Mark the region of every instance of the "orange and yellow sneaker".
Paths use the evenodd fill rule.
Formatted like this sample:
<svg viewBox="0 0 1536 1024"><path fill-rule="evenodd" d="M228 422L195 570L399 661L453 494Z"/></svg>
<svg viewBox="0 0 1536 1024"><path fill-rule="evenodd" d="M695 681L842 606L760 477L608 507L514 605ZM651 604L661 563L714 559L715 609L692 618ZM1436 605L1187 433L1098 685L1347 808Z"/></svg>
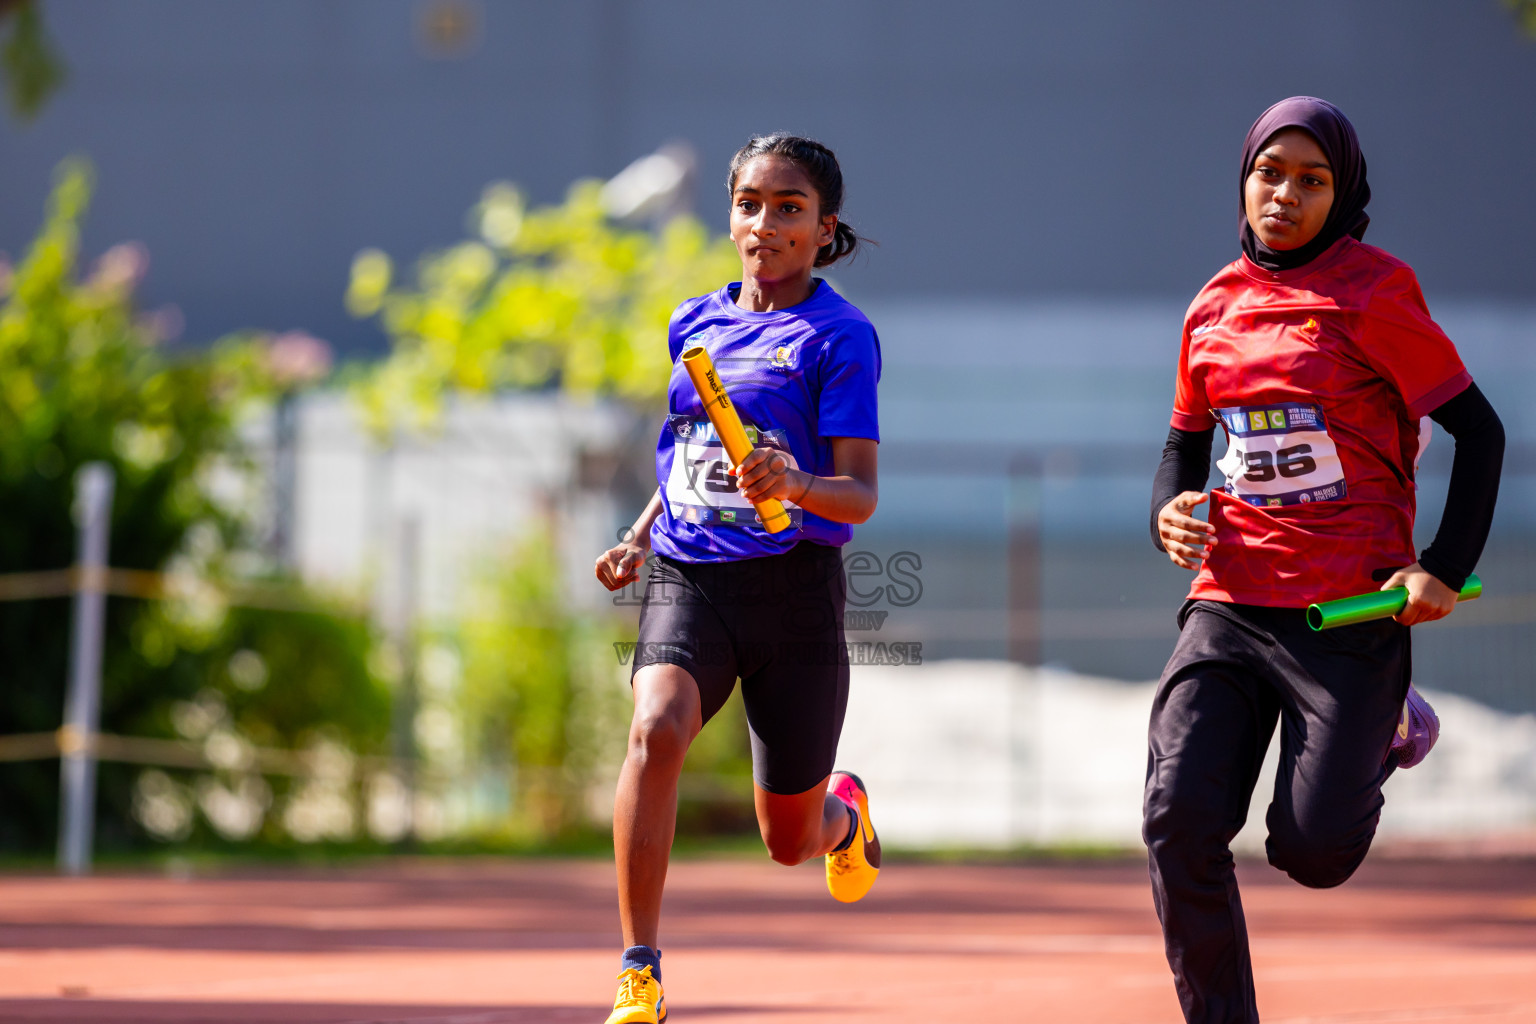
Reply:
<svg viewBox="0 0 1536 1024"><path fill-rule="evenodd" d="M857 817L855 832L849 847L826 854L826 876L829 892L838 901L848 903L858 901L869 891L878 875L880 866L880 844L869 817L867 789L857 776L846 772L834 772L829 782L829 791L852 809Z"/></svg>
<svg viewBox="0 0 1536 1024"><path fill-rule="evenodd" d="M660 1024L666 1020L667 1014L661 982L652 976L652 968L648 965L639 969L627 968L621 971L618 976L619 986L612 1013L605 1024Z"/></svg>

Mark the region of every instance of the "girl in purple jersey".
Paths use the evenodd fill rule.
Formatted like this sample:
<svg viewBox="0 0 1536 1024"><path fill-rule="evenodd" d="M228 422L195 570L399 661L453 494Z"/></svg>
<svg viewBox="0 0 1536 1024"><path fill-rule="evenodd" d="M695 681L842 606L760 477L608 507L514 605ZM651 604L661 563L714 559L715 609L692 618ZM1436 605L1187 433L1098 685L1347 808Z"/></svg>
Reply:
<svg viewBox="0 0 1536 1024"><path fill-rule="evenodd" d="M755 810L772 859L790 866L824 854L829 891L843 903L862 898L879 872L879 844L869 820L867 795L857 776L832 770L847 699L849 668L843 638L845 585L839 548L876 509L878 338L866 317L811 272L854 253L860 239L840 218L844 186L836 157L820 143L786 134L753 138L729 163L730 231L742 261L742 281L680 304L670 322L669 414L657 450L658 489L624 541L596 559L596 577L612 590L631 582L652 552L632 673L635 710L615 805L614 837L624 949L611 1024L656 1024L666 1018L658 945L660 904L675 824L679 775L689 744L741 680L753 754ZM706 347L756 447L740 466L729 466L679 358L684 347ZM751 504L770 498L785 502L795 526L775 535L757 525Z"/></svg>

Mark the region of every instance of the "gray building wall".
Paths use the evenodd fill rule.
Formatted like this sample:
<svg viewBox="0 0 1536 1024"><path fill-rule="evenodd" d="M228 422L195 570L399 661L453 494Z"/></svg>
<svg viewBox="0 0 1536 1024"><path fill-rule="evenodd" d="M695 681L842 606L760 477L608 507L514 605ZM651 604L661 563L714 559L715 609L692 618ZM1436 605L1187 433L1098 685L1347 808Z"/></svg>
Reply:
<svg viewBox="0 0 1536 1024"><path fill-rule="evenodd" d="M1269 101L1303 91L1336 100L1358 123L1375 192L1371 239L1413 263L1431 296L1514 301L1530 297L1536 193L1524 180L1536 158L1536 47L1497 0L1297 0L1282 9L1220 0L1074 2L797 0L754 6L692 0L579 0L475 3L476 41L457 57L433 57L420 46L419 22L432 5L405 0L44 0L45 19L69 67L69 84L33 125L0 121L0 250L17 251L33 233L52 166L67 153L88 154L101 170L89 246L140 238L154 257L146 300L181 304L194 342L246 325L305 328L354 350L378 344L376 329L347 319L340 302L351 254L374 244L405 260L462 236L465 212L489 179L513 178L540 200L555 200L575 177L606 176L670 138L691 140L702 156L700 210L719 227L726 213L717 183L729 154L749 133L781 127L818 135L839 150L850 180L848 218L882 245L838 278L857 298L986 296L990 301L1119 295L1182 301L1234 253L1236 156L1245 127Z"/></svg>
<svg viewBox="0 0 1536 1024"><path fill-rule="evenodd" d="M556 201L574 178L609 175L670 139L691 141L702 159L697 209L723 229L725 161L751 132L784 128L817 135L838 149L849 179L848 219L882 244L834 276L882 330L882 506L854 544L883 558L905 550L922 556L924 597L860 639L920 640L929 658L1009 656L1018 590L1039 618L1039 659L1110 677L1151 679L1167 655L1186 578L1151 548L1146 523L1149 481L1166 428L1181 309L1235 250L1237 156L1245 128L1270 101L1304 91L1336 100L1356 121L1372 168L1371 240L1414 264L1434 310L1503 416L1514 443L1484 574L1490 596L1414 641L1419 680L1515 709L1536 710L1535 523L1536 307L1530 239L1536 230L1536 47L1497 0L1296 0L1282 7L1232 2L787 0L758 6L689 0L457 1L477 17L471 45L455 56L433 56L419 32L432 0L43 0L47 21L70 68L70 83L31 126L0 120L0 249L16 253L34 233L53 166L71 152L91 156L101 173L87 250L139 238L153 256L145 302L180 304L191 344L246 326L307 329L357 353L381 344L376 327L348 319L341 302L352 254L379 245L402 261L465 236L465 214L489 180L515 179L538 201ZM1441 440L1426 463L1421 540L1432 534L1443 499L1449 447ZM959 472L975 449L1026 451L1043 460L1039 474L1010 480L1002 454L991 468ZM1027 518L1039 548L1021 589L1009 536Z"/></svg>

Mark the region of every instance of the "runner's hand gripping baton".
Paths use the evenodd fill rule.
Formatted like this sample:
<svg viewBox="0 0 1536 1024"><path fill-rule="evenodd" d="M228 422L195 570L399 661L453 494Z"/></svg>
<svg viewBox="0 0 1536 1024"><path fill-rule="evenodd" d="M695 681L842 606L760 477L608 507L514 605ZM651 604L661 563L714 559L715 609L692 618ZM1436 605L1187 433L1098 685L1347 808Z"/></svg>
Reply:
<svg viewBox="0 0 1536 1024"><path fill-rule="evenodd" d="M1407 591L1404 586L1308 606L1306 615L1308 624L1312 630L1317 631L1392 617L1401 612L1406 605ZM1468 576L1464 586L1457 597L1458 601L1476 600L1482 593L1482 584L1476 573Z"/></svg>
<svg viewBox="0 0 1536 1024"><path fill-rule="evenodd" d="M681 359L703 403L706 412L732 464L739 467L753 449L737 412L726 392L709 355L702 346L695 346L683 351ZM779 500L771 498L753 503L759 518L767 531L772 534L780 533L791 525L790 515Z"/></svg>

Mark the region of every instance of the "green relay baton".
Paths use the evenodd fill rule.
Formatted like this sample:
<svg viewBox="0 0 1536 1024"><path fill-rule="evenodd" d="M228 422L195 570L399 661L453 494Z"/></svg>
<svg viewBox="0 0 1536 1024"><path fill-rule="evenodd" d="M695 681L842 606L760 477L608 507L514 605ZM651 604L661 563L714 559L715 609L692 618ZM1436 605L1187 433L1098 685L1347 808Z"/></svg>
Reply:
<svg viewBox="0 0 1536 1024"><path fill-rule="evenodd" d="M1318 631L1391 617L1402 611L1406 604L1407 590L1404 586L1312 605L1306 609L1307 623L1312 630ZM1483 588L1480 578L1473 573L1467 579L1458 596L1458 601L1474 600L1481 596Z"/></svg>

